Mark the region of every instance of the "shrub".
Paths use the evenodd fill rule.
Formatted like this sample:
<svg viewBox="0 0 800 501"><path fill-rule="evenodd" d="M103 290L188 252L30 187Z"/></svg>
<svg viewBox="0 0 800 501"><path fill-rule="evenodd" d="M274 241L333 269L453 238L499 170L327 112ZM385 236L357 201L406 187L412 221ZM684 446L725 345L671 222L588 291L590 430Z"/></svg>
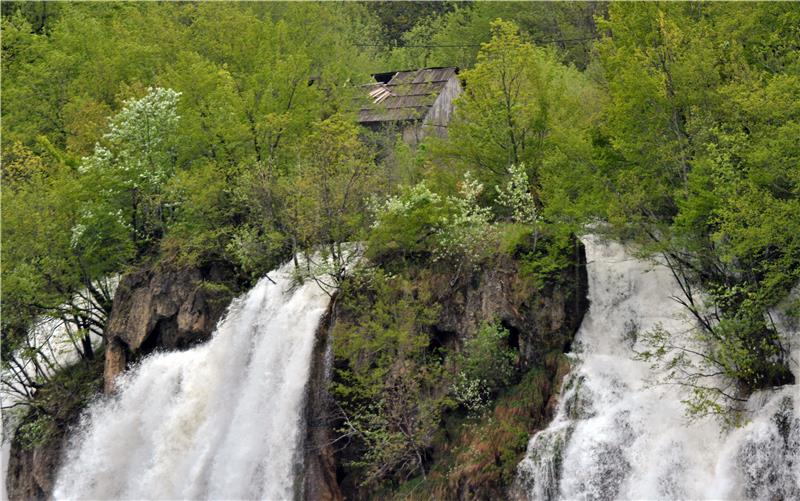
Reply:
<svg viewBox="0 0 800 501"><path fill-rule="evenodd" d="M434 260L454 262L460 265L466 263L475 264L480 262L493 252L496 239L496 230L490 209L480 205L478 199L484 187L467 173L460 185L459 195L444 197L432 191L423 182L407 189L399 195L391 197L375 209L375 220L368 241L368 257L385 261L396 257L411 258L432 255Z"/></svg>
<svg viewBox="0 0 800 501"><path fill-rule="evenodd" d="M497 322L483 324L475 336L465 342L463 350L457 357L457 364L460 369L457 379L453 386L455 400L471 412L480 412L491 402L490 398L501 389L511 384L516 374L517 355L508 345L509 332Z"/></svg>
<svg viewBox="0 0 800 501"><path fill-rule="evenodd" d="M445 410L451 406L449 396L436 389L446 375L440 358L429 350L429 330L438 313L425 284L415 284L403 276L391 275L380 269L361 269L344 282L339 297L342 304L333 335L335 370L332 391L341 412L340 438L346 437L356 442L359 454L345 466L357 469L362 485L377 486L390 478L404 480L424 468L424 461Z"/></svg>
<svg viewBox="0 0 800 501"><path fill-rule="evenodd" d="M433 192L422 182L412 187L406 189L400 194L389 198L382 204L375 208L376 218L371 230L368 242L368 257L372 259L384 259L396 256L407 257L426 255L433 249L435 239L449 208L437 193Z"/></svg>

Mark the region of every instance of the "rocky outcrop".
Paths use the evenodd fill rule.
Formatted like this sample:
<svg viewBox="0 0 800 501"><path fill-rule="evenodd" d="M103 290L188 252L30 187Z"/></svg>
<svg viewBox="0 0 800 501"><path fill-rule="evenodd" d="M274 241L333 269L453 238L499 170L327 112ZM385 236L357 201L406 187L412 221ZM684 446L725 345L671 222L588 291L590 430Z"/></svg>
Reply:
<svg viewBox="0 0 800 501"><path fill-rule="evenodd" d="M112 312L107 329L106 362L104 376L106 394L113 390L115 379L131 360L157 349L175 350L188 348L209 338L217 322L224 312L232 297L232 291L227 287L221 285L230 274L220 267L174 269L159 267L138 270L123 276L116 292Z"/></svg>
<svg viewBox="0 0 800 501"><path fill-rule="evenodd" d="M11 439L6 480L7 493L10 500L43 500L51 498L62 453L67 441L68 432L77 422L87 402L100 391L103 366L102 355L88 361L84 361L64 369L63 373L46 382L36 391L34 407L14 423L14 430L27 429L25 433L16 431Z"/></svg>
<svg viewBox="0 0 800 501"><path fill-rule="evenodd" d="M16 438L12 440L6 480L6 484L9 500L44 500L50 498L55 482L55 473L58 467L63 443L62 439L52 440L45 444L31 449L25 449Z"/></svg>
<svg viewBox="0 0 800 501"><path fill-rule="evenodd" d="M336 478L336 464L331 440L332 430L331 408L333 401L328 389L332 369L331 334L335 321L335 298L331 303L317 330L315 345L311 361L311 371L308 384L305 415L306 427L306 435L304 439L303 454L302 498L311 501L342 501L343 497Z"/></svg>
<svg viewBox="0 0 800 501"><path fill-rule="evenodd" d="M412 290L424 289L430 298L427 302L438 306L436 319L428 333L430 355L457 363L457 355L484 324L499 322L508 332L507 345L519 354L515 380L495 397L491 409L478 420L466 418L464 409L452 408L441 417L438 431L427 445L420 461L424 463L425 479L411 479L389 472L381 486L364 485L361 467L367 445L356 437L336 443L335 457L339 487L345 499L394 499L405 499L406 489L413 490L415 499L504 499L517 463L525 452L526 438L548 424L553 414L556 393L567 366L563 353L568 352L588 306L588 283L584 247L574 239L573 256L565 258L565 268L538 279L525 267L531 262L526 255L497 255L469 273L439 265L426 259L406 266L403 272ZM452 389L452 383L444 378L439 386L427 388L428 395L447 395ZM360 321L344 308L333 310L342 325ZM347 408L348 402L344 399L333 409ZM337 361L337 366L348 367L349 360ZM413 423L415 418L412 414L406 421ZM333 426L344 424L340 418Z"/></svg>
<svg viewBox="0 0 800 501"><path fill-rule="evenodd" d="M499 321L511 334L511 343L520 353L525 368L541 365L542 357L553 350L567 351L588 307L587 293L588 284L585 266L586 260L583 245L575 245L573 264L542 285L538 285L532 280L524 278L517 262L509 257L501 257L491 266L483 268L471 277L452 287L445 284L439 284L433 288L438 293L437 302L442 306L435 329L443 333L449 333L462 340L474 335L483 322Z"/></svg>

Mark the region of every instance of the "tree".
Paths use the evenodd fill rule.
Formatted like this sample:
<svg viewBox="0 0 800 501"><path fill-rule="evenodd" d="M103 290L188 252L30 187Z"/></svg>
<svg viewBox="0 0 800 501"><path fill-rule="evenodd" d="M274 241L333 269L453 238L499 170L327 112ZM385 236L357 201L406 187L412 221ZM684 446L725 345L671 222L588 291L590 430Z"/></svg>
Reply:
<svg viewBox="0 0 800 501"><path fill-rule="evenodd" d="M347 242L355 242L360 236L368 221L366 217L368 196L375 193L377 187L376 168L372 154L360 140L357 126L340 116L333 116L314 125L301 149L299 163L293 176L284 178L286 213L295 251L314 252L318 245L325 258L331 260L333 265L332 274L337 281L342 278L348 263L355 259L343 245Z"/></svg>
<svg viewBox="0 0 800 501"><path fill-rule="evenodd" d="M127 100L122 110L109 121L109 133L104 134L104 144L97 143L93 156L85 158L80 170L94 178L98 195L92 202L98 205L97 210L92 207L84 207L83 214L87 222L81 222L74 230L76 242L80 242L87 228L93 228L91 218L95 217L97 212L107 210L119 216L119 224L130 229L132 239L140 253L144 252L163 235L167 227L171 209L163 194L164 185L175 172L176 150L176 133L180 117L177 113L177 104L180 94L171 89L149 88L144 98Z"/></svg>
<svg viewBox="0 0 800 501"><path fill-rule="evenodd" d="M498 20L492 24L492 40L482 46L475 68L461 72L465 83L465 92L457 101L454 119L449 130L449 140L440 148L440 154L454 163L475 170L479 180L487 185L487 195L494 195L496 186L504 183L512 166L525 166L537 203L542 203L540 194L542 171L546 168L571 168L587 161L589 138L588 129L591 106L590 91L582 76L576 71L560 64L552 50L539 48L523 41L516 26L511 23Z"/></svg>
<svg viewBox="0 0 800 501"><path fill-rule="evenodd" d="M28 152L16 154L11 163L4 163L4 174L17 173L5 177L2 194L3 212L2 230L3 246L2 356L5 390L16 397L9 404L29 405L33 392L52 377L67 360L94 358L93 336L102 336L107 318L111 310L114 280L113 276L132 255L133 251L128 232L118 232L117 214L104 212L88 213L80 173L73 168L50 159L40 158ZM74 349L75 357L63 355L65 341L69 350Z"/></svg>
<svg viewBox="0 0 800 501"><path fill-rule="evenodd" d="M421 19L409 30L404 33L398 47L391 52L389 68L407 68L441 66L455 66L465 69L474 66L481 44L488 42L491 35L490 24L499 18L512 22L518 26L524 38L540 45L549 45L557 50L559 60L582 69L589 64L591 57L592 39L597 33L594 18L605 11L607 4L600 2L476 2L472 3L457 3L451 10Z"/></svg>
<svg viewBox="0 0 800 501"><path fill-rule="evenodd" d="M795 5L755 5L736 11L715 6L642 4L629 8L610 6L609 16L600 26L610 34L597 46L609 97L605 104L600 137L596 141L602 183L610 187L609 217L619 235L636 238L649 250L663 255L684 291L683 302L699 323L698 340L705 351L701 366L683 367L690 346L674 344L669 337L656 331L650 337L653 347L646 355L683 368L684 382L695 390L691 403L693 413L724 412L755 390L792 381L785 342L770 320L769 309L783 298L800 277L796 214L800 211L797 173L800 162L796 141L787 139L797 134L799 84L797 53L786 46L800 42L796 26L800 13ZM728 390L714 382L722 375Z"/></svg>

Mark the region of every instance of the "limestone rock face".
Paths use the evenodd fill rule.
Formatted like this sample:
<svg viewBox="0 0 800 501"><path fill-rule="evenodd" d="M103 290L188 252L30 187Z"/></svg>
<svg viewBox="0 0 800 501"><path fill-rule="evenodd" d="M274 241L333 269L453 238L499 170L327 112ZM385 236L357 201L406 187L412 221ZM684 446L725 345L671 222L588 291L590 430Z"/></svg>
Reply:
<svg viewBox="0 0 800 501"><path fill-rule="evenodd" d="M305 413L306 429L303 446L303 477L299 479L302 495L297 498L316 501L340 501L344 499L337 481L336 464L332 443L332 429L331 408L333 400L328 390L332 367L331 334L335 322L334 309L335 301L332 301L327 313L323 318L317 331L314 350L311 362L311 373L308 382Z"/></svg>
<svg viewBox="0 0 800 501"><path fill-rule="evenodd" d="M518 351L520 358L520 373L537 372L538 397L513 411L526 415L529 435L541 424L549 422L555 408L560 379L568 370L557 355L569 351L575 335L588 308L588 284L585 250L576 239L569 266L540 283L523 273L521 260L513 256L499 256L479 269L469 271L459 270L455 277L451 270L437 270L434 266L410 271L411 280L424 281L433 303L439 306L438 316L432 328L430 346L456 354L467 340L475 336L484 323L499 322L509 333L509 347ZM386 493L372 491L360 485L360 470L349 465L363 457L362 445L354 441L336 443L334 456L339 488L345 499L378 499L386 497ZM448 481L447 493L418 492L419 499L504 499L508 497L505 480L493 483L483 480L485 475L465 475ZM445 441L433 445L430 454L433 464L448 464L440 459L456 453L460 433L442 424L441 432L447 437ZM432 393L447 394L450 382L442 381L442 387L430 389ZM343 322L348 322L347 313L334 307L333 315ZM496 457L496 466L500 465L501 458Z"/></svg>
<svg viewBox="0 0 800 501"><path fill-rule="evenodd" d="M55 472L57 468L63 442L59 440L31 449L24 449L17 440L13 440L9 457L8 472L6 480L9 499L45 500L50 498L55 483Z"/></svg>
<svg viewBox="0 0 800 501"><path fill-rule="evenodd" d="M104 377L106 393L113 390L115 377L125 369L127 362L136 357L150 353L157 348L169 350L184 349L208 339L232 297L230 290L210 284L224 278L225 270L191 268L183 269L145 268L125 275L121 280L114 298L114 304L107 328L106 362Z"/></svg>
<svg viewBox="0 0 800 501"><path fill-rule="evenodd" d="M477 272L470 281L450 288L439 286L433 288L439 291L437 301L442 306L436 328L440 331L461 339L469 338L475 334L483 322L500 321L511 333L522 357L523 364L527 367L540 365L542 355L553 350L567 350L577 330L588 307L586 296L588 285L585 267L585 254L582 246L576 246L575 265L565 269L558 281L534 289L528 281L521 279L517 264L511 259L502 260L493 266Z"/></svg>
<svg viewBox="0 0 800 501"><path fill-rule="evenodd" d="M116 376L123 372L126 367L126 359L127 357L125 348L122 342L117 337L108 342L105 353L104 368L104 393L111 393L114 388L114 383Z"/></svg>

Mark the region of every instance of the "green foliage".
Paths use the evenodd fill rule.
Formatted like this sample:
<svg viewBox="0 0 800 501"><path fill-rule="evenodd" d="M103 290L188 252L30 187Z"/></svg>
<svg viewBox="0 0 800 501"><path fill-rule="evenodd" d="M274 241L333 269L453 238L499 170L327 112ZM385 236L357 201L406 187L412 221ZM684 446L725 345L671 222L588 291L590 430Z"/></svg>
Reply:
<svg viewBox="0 0 800 501"><path fill-rule="evenodd" d="M574 251L576 244L574 236L567 232L561 231L556 227L549 227L544 234L532 241L528 251L523 253L520 268L523 276L533 281L540 288L546 284L556 282L561 273L570 265L576 265Z"/></svg>
<svg viewBox="0 0 800 501"><path fill-rule="evenodd" d="M103 136L104 144L98 143L92 156L85 158L79 170L97 184L93 188L98 195L84 207L82 220L73 228L73 245L83 245L87 233L104 222L105 226L116 225L116 233L131 232L131 237L138 249L144 250L163 234L169 222L169 203L164 197L164 187L175 171L175 155L174 146L180 118L177 114L177 102L180 94L170 89L150 88L143 98L126 100L121 111L109 120L109 132ZM106 221L96 221L99 213Z"/></svg>
<svg viewBox="0 0 800 501"><path fill-rule="evenodd" d="M291 183L286 201L289 224L294 227L293 232L302 249L319 242L344 242L354 239L364 224L367 194L376 191L375 169L371 153L359 140L357 125L341 116L337 115L325 120L315 123L303 145L296 174Z"/></svg>
<svg viewBox="0 0 800 501"><path fill-rule="evenodd" d="M499 205L509 213L512 222L529 225L533 225L538 222L539 216L535 201L524 165L512 165L508 168L509 180L505 186L496 186L498 196L497 201Z"/></svg>
<svg viewBox="0 0 800 501"><path fill-rule="evenodd" d="M479 179L493 191L495 186L503 185L510 167L525 165L530 182L536 187L540 184L541 172L545 165L557 163L563 167L561 150L571 163L579 162L588 155L588 120L591 109L586 104L591 90L580 73L559 63L553 51L524 42L515 24L498 20L492 24L492 39L482 46L475 67L461 72L465 85L464 94L458 99L457 110L449 130L449 140L440 146L439 154L453 164L476 170Z"/></svg>
<svg viewBox="0 0 800 501"><path fill-rule="evenodd" d="M232 259L250 278L254 280L262 276L268 271L274 269L281 259L289 258L290 242L285 235L277 231L272 231L264 233L257 227L243 225L236 229L225 249Z"/></svg>
<svg viewBox="0 0 800 501"><path fill-rule="evenodd" d="M393 258L412 259L427 256L434 260L455 263L457 267L477 265L492 254L496 237L490 209L481 205L478 199L484 188L467 173L459 186L459 196L442 196L432 191L423 183L404 190L398 195L389 198L378 206L368 241L367 256L388 260Z"/></svg>
<svg viewBox="0 0 800 501"><path fill-rule="evenodd" d="M499 253L514 258L518 257L524 253L530 251L532 241L534 233L534 228L528 225L513 223L502 223L498 225L499 231Z"/></svg>
<svg viewBox="0 0 800 501"><path fill-rule="evenodd" d="M367 247L367 257L371 259L385 260L396 254L403 258L412 258L419 255L424 256L431 252L435 244L435 240L448 209L441 196L428 188L423 182L405 190L401 194L388 198L376 211L375 221L370 232Z"/></svg>
<svg viewBox="0 0 800 501"><path fill-rule="evenodd" d="M713 372L723 377L716 381L699 376L709 371L694 368L689 383L696 391L690 410L701 413L740 406L737 401L753 390L791 381L785 344L768 319L768 309L780 301L800 278L800 240L797 235L800 207L800 156L796 141L800 90L797 53L786 46L800 41L797 25L800 9L793 5L750 5L742 9L728 9L721 5L643 4L632 6L613 5L600 27L612 34L597 46L608 97L604 104L600 141L596 141L602 183L614 194L607 199L608 218L615 233L639 239L647 250L663 254L686 292L686 305L702 327L695 338ZM665 347L670 339L654 335L654 353L677 357L679 366L689 345ZM695 290L703 287L709 296L701 301Z"/></svg>
<svg viewBox="0 0 800 501"><path fill-rule="evenodd" d="M371 486L379 484L388 477L405 478L424 468L424 459L435 435L444 410L451 405L448 395L436 392L445 374L440 357L429 350L429 328L438 313L436 305L431 302L429 292L421 282L413 283L404 277L388 275L379 268L362 270L345 281L339 295L342 315L336 322L333 335L336 372L331 390L341 407L343 424L339 433L359 441L364 452L351 466L359 469L361 484Z"/></svg>
<svg viewBox="0 0 800 501"><path fill-rule="evenodd" d="M466 423L459 431L457 438L454 442L456 446L452 459L453 464L446 475L450 490L459 485L470 485L474 491L483 491L488 497L493 490L505 485L510 485L516 474L516 468L531 436L531 431L536 425L536 414L541 414L546 404L547 395L553 386L544 371L533 370L525 374L519 384L511 386L496 400L491 411L475 422Z"/></svg>
<svg viewBox="0 0 800 501"><path fill-rule="evenodd" d="M367 2L367 8L376 15L382 26L382 41L389 47L404 44L404 34L417 24L435 16L448 12L454 8L454 3L442 1L410 1L406 2Z"/></svg>
<svg viewBox="0 0 800 501"><path fill-rule="evenodd" d="M359 128L345 116L338 114L312 124L304 140L299 143L291 169L282 172L266 164L259 164L242 176L242 185L236 190L251 214L249 226L237 230L235 238L228 247L241 265L256 275L268 272L272 268L263 268L257 263L274 263L274 255L286 255L287 246L293 255L301 251L309 256L319 249L323 251L333 264L330 271L338 281L349 262L356 258L357 252L347 252L344 243L361 240L363 232L368 223L368 194L382 191L372 151L359 139Z"/></svg>
<svg viewBox="0 0 800 501"><path fill-rule="evenodd" d="M231 188L221 174L219 165L211 160L188 169L181 169L171 178L164 188L165 198L170 201L171 217L170 227L161 244L161 251L167 255L177 255L182 262L195 265L217 259L230 259L226 249L235 230L233 222L239 209Z"/></svg>
<svg viewBox="0 0 800 501"><path fill-rule="evenodd" d="M460 369L453 387L455 400L472 412L480 412L491 402L491 398L501 389L511 384L516 374L517 353L509 347L509 332L497 322L482 324L475 336L464 341L463 350L456 356L456 364Z"/></svg>
<svg viewBox="0 0 800 501"><path fill-rule="evenodd" d="M23 334L29 324L40 314L51 314L57 317L72 310L75 295L120 268L134 254L128 232L121 229L119 216L114 210L91 203L93 195L83 183L84 177L72 167L57 164L43 165L44 160L21 146L23 153L4 165L5 174L14 172L13 178L7 177L2 191L3 285L2 317L4 338L4 355L10 355L8 342L15 336ZM110 309L110 296L96 289L89 291L100 308Z"/></svg>
<svg viewBox="0 0 800 501"><path fill-rule="evenodd" d="M408 68L438 66L457 66L461 68L468 68L473 66L482 43L487 42L491 36L490 24L500 18L519 25L525 39L557 48L560 60L583 68L589 63L591 48L591 39L596 33L594 16L606 10L606 4L591 2L476 2L471 3L457 3L451 11L419 20L414 27L404 33L401 46L393 51L389 60L391 68Z"/></svg>
<svg viewBox="0 0 800 501"><path fill-rule="evenodd" d="M443 225L438 232L438 244L434 251L434 260L448 260L457 262L460 269L464 264L474 267L492 254L496 237L492 217L491 209L481 205L479 198L484 189L483 185L473 178L468 170L459 186L459 196L448 197L448 202L452 209L442 221Z"/></svg>
<svg viewBox="0 0 800 501"><path fill-rule="evenodd" d="M50 441L55 436L57 432L51 416L47 414L38 414L37 417L22 424L18 427L17 432L19 435L19 439L24 449L32 449Z"/></svg>
<svg viewBox="0 0 800 501"><path fill-rule="evenodd" d="M53 378L40 388L31 404L29 412L24 416L15 436L25 449L31 449L62 437L67 427L75 423L80 413L98 393L102 386L103 368L102 356L94 360L77 363L54 374Z"/></svg>
<svg viewBox="0 0 800 501"><path fill-rule="evenodd" d="M424 477L418 477L400 486L394 499L456 499L460 492L470 492L472 496L482 499L494 499L506 496L508 487L514 480L519 462L526 450L531 434L546 423L552 393L569 370L569 366L563 354L555 352L546 355L543 368L531 370L521 376L518 382L503 389L486 411L479 417L462 418L457 415L450 416L445 423L446 430L440 438L444 443L441 455L435 456L430 472Z"/></svg>

